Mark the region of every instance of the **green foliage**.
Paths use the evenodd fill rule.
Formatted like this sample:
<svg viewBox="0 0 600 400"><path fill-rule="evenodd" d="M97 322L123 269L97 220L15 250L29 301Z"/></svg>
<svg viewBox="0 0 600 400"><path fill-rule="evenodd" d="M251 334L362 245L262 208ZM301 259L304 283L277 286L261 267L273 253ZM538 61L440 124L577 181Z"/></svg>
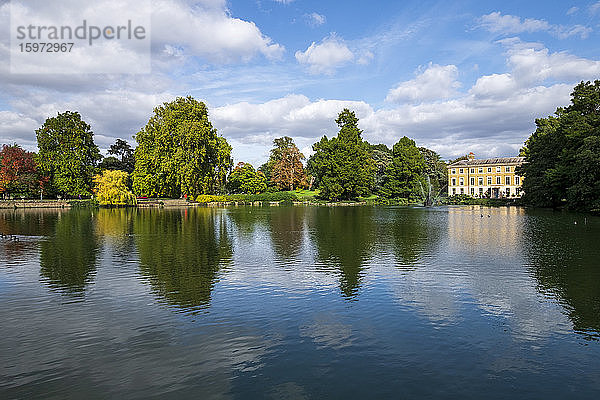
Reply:
<svg viewBox="0 0 600 400"><path fill-rule="evenodd" d="M208 112L204 103L197 101L191 97L186 98L178 98L174 101L155 108L154 113L145 127L135 135L138 145L135 151L135 167L133 177L133 187L136 194L149 197L168 197L175 198L185 195L195 197L200 194L223 192L227 174L232 166L231 147L223 137L218 136L208 118Z"/></svg>
<svg viewBox="0 0 600 400"><path fill-rule="evenodd" d="M447 191L441 190L447 186L448 179L446 163L441 158L439 154L434 151L424 147L419 147L418 149L425 161L424 176L430 178L433 193L437 193L441 192L444 193Z"/></svg>
<svg viewBox="0 0 600 400"><path fill-rule="evenodd" d="M526 161L517 172L524 176L523 182L524 200L527 204L546 207L556 207L564 205L572 209L588 211L600 208L600 80L593 83L583 81L575 87L572 94L571 105L565 108L558 108L554 116L536 120L537 129L527 140L521 152Z"/></svg>
<svg viewBox="0 0 600 400"><path fill-rule="evenodd" d="M94 177L94 182L95 186L94 191L100 206L128 206L137 204L136 197L129 190L127 187L128 174L124 171L116 170L105 170L102 174Z"/></svg>
<svg viewBox="0 0 600 400"><path fill-rule="evenodd" d="M232 201L255 202L284 202L289 203L293 202L298 201L298 197L294 192L288 192L260 193L262 194L237 194L229 196Z"/></svg>
<svg viewBox="0 0 600 400"><path fill-rule="evenodd" d="M121 139L117 139L115 144L111 145L107 153L112 156L105 157L99 167L102 169L121 170L126 172L129 174L133 173L135 164L134 151L130 145L125 141Z"/></svg>
<svg viewBox="0 0 600 400"><path fill-rule="evenodd" d="M71 209L82 209L97 208L99 205L97 199L85 199L81 200L75 199L73 199L68 201L68 203Z"/></svg>
<svg viewBox="0 0 600 400"><path fill-rule="evenodd" d="M80 114L76 112L66 111L46 120L44 124L36 131L37 141L39 151L37 161L40 169L43 174L49 177L51 188L55 193L65 196L87 196L91 195L92 178L94 174L96 164L101 158L98 148L94 143L91 127L82 120Z"/></svg>
<svg viewBox="0 0 600 400"><path fill-rule="evenodd" d="M379 193L383 185L387 168L392 162L393 157L392 152L385 144L379 144L377 145L369 145L371 157L375 165L374 190L375 192Z"/></svg>
<svg viewBox="0 0 600 400"><path fill-rule="evenodd" d="M250 163L238 163L238 164L229 176L227 184L228 191L233 194L237 193L246 194L256 194L264 192L267 188L266 179L260 171L256 171Z"/></svg>
<svg viewBox="0 0 600 400"><path fill-rule="evenodd" d="M402 137L393 147L392 154L393 156L392 163L387 167L381 192L384 197L391 198L399 198L414 199L420 197L421 193L421 189L419 185L421 177L425 171L426 167L425 159L417 147L414 141L406 137Z"/></svg>
<svg viewBox="0 0 600 400"><path fill-rule="evenodd" d="M299 201L299 198L296 193L297 192L267 192L259 194L236 194L224 196L225 195L201 195L196 198L197 203L204 203L219 202L223 203L228 202L241 202L245 203L260 202L282 202L289 203Z"/></svg>
<svg viewBox="0 0 600 400"><path fill-rule="evenodd" d="M353 112L345 108L339 115L336 122L340 128L338 136L331 139L324 137L318 142L313 145L314 154L309 160L309 170L315 177L318 183L321 198L331 200L354 199L369 193L374 183L375 166L370 154L369 144L363 141L361 135L362 131L358 127L358 120Z"/></svg>
<svg viewBox="0 0 600 400"><path fill-rule="evenodd" d="M200 195L196 198L196 202L201 203L222 202L227 202L231 201L229 196L221 195L206 195L202 194L204 195Z"/></svg>

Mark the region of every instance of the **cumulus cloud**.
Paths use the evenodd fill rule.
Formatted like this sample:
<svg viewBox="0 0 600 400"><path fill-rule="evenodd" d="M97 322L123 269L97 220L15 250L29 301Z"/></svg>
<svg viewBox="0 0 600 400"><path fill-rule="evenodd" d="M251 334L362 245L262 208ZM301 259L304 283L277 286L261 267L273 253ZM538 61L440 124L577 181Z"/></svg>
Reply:
<svg viewBox="0 0 600 400"><path fill-rule="evenodd" d="M153 0L152 38L154 46L161 49L168 45L181 46L191 55L199 56L216 63L229 63L237 61L248 61L259 53L270 59L276 59L282 56L285 47L273 42L269 37L264 35L256 25L252 22L232 17L223 1L200 3L192 7L184 1L178 0Z"/></svg>
<svg viewBox="0 0 600 400"><path fill-rule="evenodd" d="M318 45L315 41L303 52L298 50L295 54L295 57L299 63L307 65L311 74L333 74L335 69L353 60L355 56L342 39L333 34L323 39Z"/></svg>
<svg viewBox="0 0 600 400"><path fill-rule="evenodd" d="M561 39L564 39L573 36L578 36L583 39L587 38L593 29L581 25L577 25L569 27L551 24L544 20L529 18L521 19L520 17L511 15L503 15L496 11L478 18L478 26L491 32L503 35L510 35L522 33L547 32Z"/></svg>
<svg viewBox="0 0 600 400"><path fill-rule="evenodd" d="M304 95L293 94L281 98L258 104L244 102L215 108L210 112L215 126L227 137L241 138L248 137L249 134L264 135L269 138L286 135L297 137L308 137L312 138L335 132L335 119L342 109L347 108L354 110L359 118L366 118L374 112L371 106L364 102L358 101L330 100L318 100L313 102Z"/></svg>
<svg viewBox="0 0 600 400"><path fill-rule="evenodd" d="M534 44L524 43L518 41L511 43L507 43L508 47L507 54L508 56L507 63L510 68L515 79L525 83L542 82L549 79L563 80L572 82L584 79L593 79L600 74L600 61L592 60L578 57L566 52L558 52L552 53L546 48L540 47Z"/></svg>
<svg viewBox="0 0 600 400"><path fill-rule="evenodd" d="M152 94L127 90L108 90L96 92L92 95L84 94L76 94L64 99L58 100L50 93L40 93L21 98L12 102L12 106L16 111L12 112L4 111L0 112L0 132L6 132L15 137L9 141L2 139L4 143L17 139L19 143L23 143L33 150L36 142L35 130L41 126L48 117L56 116L58 112L71 111L78 111L86 122L90 124L95 135L95 142L101 149L106 149L118 138L122 138L132 142L134 134L138 132L140 128L146 124L155 106L176 97L168 93Z"/></svg>
<svg viewBox="0 0 600 400"><path fill-rule="evenodd" d="M415 79L403 82L389 91L385 101L400 102L404 101L417 102L429 100L436 100L451 97L456 91L460 84L457 80L458 74L458 68L454 65L450 65L442 66L430 63L426 69L418 74Z"/></svg>
<svg viewBox="0 0 600 400"><path fill-rule="evenodd" d="M364 137L371 142L392 144L405 135L414 138L419 144L432 148L448 158L464 154L469 149L481 156L516 155L525 140L535 128L535 118L553 113L557 107L568 104L573 86L580 80L592 79L600 73L600 62L577 57L564 52L554 53L539 45L512 40L501 42L506 48L507 73L483 75L465 93L454 91L458 87L456 66L431 65L413 80L396 87L389 92L398 99L412 100L391 108L374 109L369 103L319 99L312 101L305 96L294 94L263 103L238 103L217 108L211 112L214 124L224 136L243 142L251 141L268 143L275 137L286 135L297 138L300 144L308 146L324 134L331 136L337 134L334 118L345 107L356 111ZM429 81L435 82L430 90L419 88L419 83L426 87ZM432 95L441 91L447 98ZM431 79L423 79L429 75Z"/></svg>

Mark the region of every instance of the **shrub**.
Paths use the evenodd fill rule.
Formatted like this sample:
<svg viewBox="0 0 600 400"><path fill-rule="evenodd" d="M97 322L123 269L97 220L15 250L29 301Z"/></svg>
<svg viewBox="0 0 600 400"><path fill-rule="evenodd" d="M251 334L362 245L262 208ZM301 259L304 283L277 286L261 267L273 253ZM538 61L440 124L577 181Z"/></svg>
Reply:
<svg viewBox="0 0 600 400"><path fill-rule="evenodd" d="M226 202L230 201L229 197L228 196L218 195L206 195L202 194L204 195L200 195L196 198L196 202L200 203L221 202Z"/></svg>
<svg viewBox="0 0 600 400"><path fill-rule="evenodd" d="M127 172L116 170L106 170L100 175L96 175L94 178L94 192L97 198L99 205L104 206L124 206L135 205L137 202L136 198L130 190L127 187L126 183L128 179L128 175Z"/></svg>

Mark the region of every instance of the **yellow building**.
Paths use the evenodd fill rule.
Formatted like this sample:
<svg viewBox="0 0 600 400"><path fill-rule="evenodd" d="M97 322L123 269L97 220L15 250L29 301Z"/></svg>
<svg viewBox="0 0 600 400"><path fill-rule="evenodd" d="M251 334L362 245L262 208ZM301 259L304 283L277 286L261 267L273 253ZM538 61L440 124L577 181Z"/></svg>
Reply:
<svg viewBox="0 0 600 400"><path fill-rule="evenodd" d="M461 160L448 165L448 196L463 194L481 198L517 198L522 196L522 178L515 173L515 169L524 162L524 157L515 157L480 159L475 159L474 154L470 153L467 160Z"/></svg>

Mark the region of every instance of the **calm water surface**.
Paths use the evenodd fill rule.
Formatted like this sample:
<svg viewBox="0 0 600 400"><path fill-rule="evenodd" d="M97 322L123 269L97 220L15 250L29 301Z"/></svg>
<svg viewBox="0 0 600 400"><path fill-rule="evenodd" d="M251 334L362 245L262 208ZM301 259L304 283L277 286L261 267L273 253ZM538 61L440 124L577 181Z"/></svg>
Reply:
<svg viewBox="0 0 600 400"><path fill-rule="evenodd" d="M0 398L198 398L292 398L598 398L600 391L600 219L581 215L508 208L451 207L428 209L410 208L243 207L151 210L49 211L0 211L0 232L17 235L19 241L0 240Z"/></svg>

